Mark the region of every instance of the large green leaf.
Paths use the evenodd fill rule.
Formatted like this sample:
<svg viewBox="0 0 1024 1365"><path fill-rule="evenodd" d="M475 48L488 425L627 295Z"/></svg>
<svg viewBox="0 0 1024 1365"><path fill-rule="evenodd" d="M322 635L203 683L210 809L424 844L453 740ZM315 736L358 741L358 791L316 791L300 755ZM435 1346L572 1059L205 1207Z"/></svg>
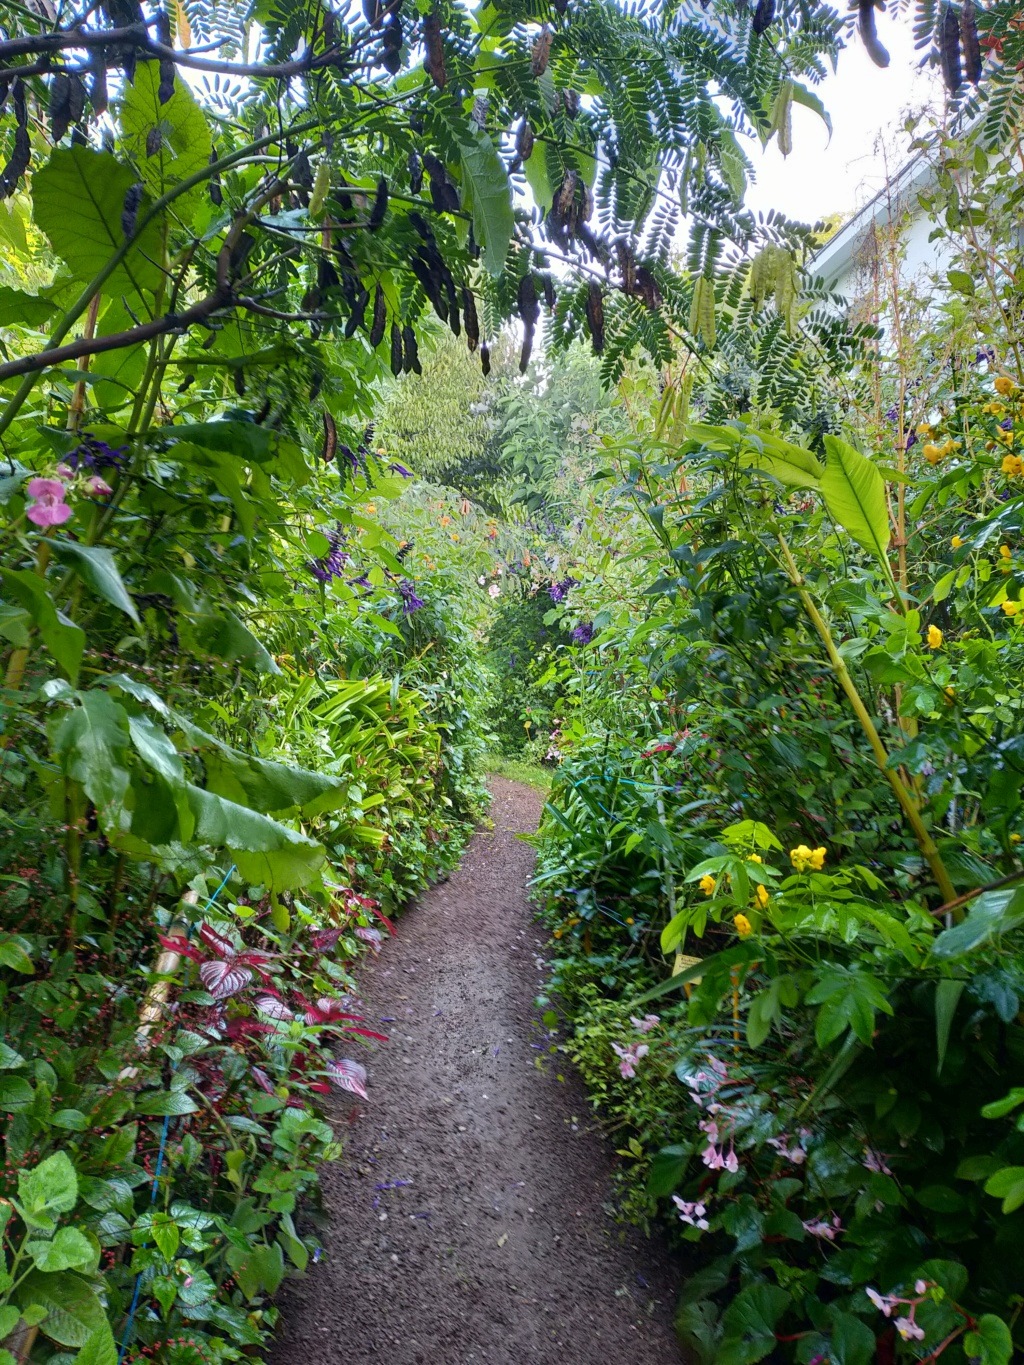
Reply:
<svg viewBox="0 0 1024 1365"><path fill-rule="evenodd" d="M60 1345L75 1348L84 1347L93 1334L101 1333L107 1324L106 1313L92 1285L80 1276L71 1271L49 1274L34 1270L21 1282L17 1292L21 1306L37 1305L47 1311L40 1329L45 1336Z"/></svg>
<svg viewBox="0 0 1024 1365"><path fill-rule="evenodd" d="M819 462L811 453L796 445L768 433L750 432L739 453L739 461L742 467L758 469L771 475L787 486L814 489L822 483L823 470Z"/></svg>
<svg viewBox="0 0 1024 1365"><path fill-rule="evenodd" d="M53 543L53 553L58 560L73 567L85 583L99 596L125 613L135 624L142 625L136 608L124 584L111 551L103 547L90 546L69 540L60 540Z"/></svg>
<svg viewBox="0 0 1024 1365"><path fill-rule="evenodd" d="M475 237L482 249L484 263L490 274L497 278L503 271L514 228L511 188L506 169L491 138L482 130L478 130L473 140L460 140L463 172L464 204L472 211Z"/></svg>
<svg viewBox="0 0 1024 1365"><path fill-rule="evenodd" d="M237 661L248 665L257 671L278 674L281 670L263 645L234 613L227 610L197 618L193 624L198 642L209 653L226 660Z"/></svg>
<svg viewBox="0 0 1024 1365"><path fill-rule="evenodd" d="M102 1327L91 1333L75 1359L75 1365L117 1365L117 1346L109 1323L104 1323Z"/></svg>
<svg viewBox="0 0 1024 1365"><path fill-rule="evenodd" d="M9 327L13 325L35 328L39 328L55 311L56 305L47 298L30 294L9 286L0 286L0 327Z"/></svg>
<svg viewBox="0 0 1024 1365"><path fill-rule="evenodd" d="M159 102L160 66L155 60L137 64L133 82L127 86L120 110L123 147L138 168L143 181L155 198L159 198L172 186L188 178L209 163L212 144L209 122L200 109L192 93L179 76L175 76L172 96L165 103Z"/></svg>
<svg viewBox="0 0 1024 1365"><path fill-rule="evenodd" d="M322 845L268 817L203 789L188 785L185 792L196 823L194 838L196 842L229 849L243 878L278 892L307 884L314 876L324 859L325 851Z"/></svg>
<svg viewBox="0 0 1024 1365"><path fill-rule="evenodd" d="M77 694L77 704L51 726L51 742L64 771L79 783L95 806L100 827L110 835L122 829L124 800L130 781L126 760L129 739L128 716L124 708L105 691L98 688Z"/></svg>
<svg viewBox="0 0 1024 1365"><path fill-rule="evenodd" d="M883 565L890 540L890 527L884 480L872 461L838 437L826 435L824 441L826 452L826 466L820 482L820 490L829 512L835 521L847 531L857 543L874 555Z"/></svg>
<svg viewBox="0 0 1024 1365"><path fill-rule="evenodd" d="M1017 886L984 892L972 903L964 920L939 934L931 948L936 957L947 960L963 956L986 943L994 936L1018 927L1024 922L1024 887Z"/></svg>
<svg viewBox="0 0 1024 1365"><path fill-rule="evenodd" d="M13 570L0 568L0 576L5 592L22 608L27 612L47 649L73 683L77 680L85 645L85 635L81 628L70 621L59 612L48 593L43 579L31 570Z"/></svg>
<svg viewBox="0 0 1024 1365"><path fill-rule="evenodd" d="M32 177L33 212L38 226L45 232L58 256L68 265L75 281L85 283L97 275L124 241L122 215L126 193L136 182L136 174L111 153L79 145L55 149L46 165ZM154 219L105 283L106 292L139 294L158 289L163 278L160 266L163 256L161 235Z"/></svg>

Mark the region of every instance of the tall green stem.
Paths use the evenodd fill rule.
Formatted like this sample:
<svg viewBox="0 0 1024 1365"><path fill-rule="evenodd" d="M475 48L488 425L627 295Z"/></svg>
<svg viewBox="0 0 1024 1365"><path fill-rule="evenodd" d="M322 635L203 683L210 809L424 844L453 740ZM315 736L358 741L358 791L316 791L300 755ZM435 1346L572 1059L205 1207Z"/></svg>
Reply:
<svg viewBox="0 0 1024 1365"><path fill-rule="evenodd" d="M811 596L784 537L779 532L778 540L787 574L824 646L834 673L854 712L871 748L878 767L889 783L930 869L944 902L956 900L956 892L944 863L912 794L892 767L888 753L865 703L859 692L837 647L828 626Z"/></svg>

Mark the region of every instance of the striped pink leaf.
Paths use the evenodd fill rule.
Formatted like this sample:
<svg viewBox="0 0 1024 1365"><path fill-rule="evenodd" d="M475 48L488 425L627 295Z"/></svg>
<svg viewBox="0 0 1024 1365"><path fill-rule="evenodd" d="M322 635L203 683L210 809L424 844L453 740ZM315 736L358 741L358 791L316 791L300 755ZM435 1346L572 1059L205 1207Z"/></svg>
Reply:
<svg viewBox="0 0 1024 1365"><path fill-rule="evenodd" d="M371 927L364 926L360 926L355 929L355 936L369 945L375 953L380 951L383 941L383 936L381 932Z"/></svg>
<svg viewBox="0 0 1024 1365"><path fill-rule="evenodd" d="M253 973L249 968L230 960L214 960L202 964L199 973L201 981L208 991L217 999L225 999L235 994L242 989L251 981Z"/></svg>
<svg viewBox="0 0 1024 1365"><path fill-rule="evenodd" d="M366 1087L367 1076L366 1069L359 1063L350 1059L341 1059L327 1062L327 1071L332 1081L341 1089L355 1094L364 1099L368 1098Z"/></svg>
<svg viewBox="0 0 1024 1365"><path fill-rule="evenodd" d="M290 1021L295 1017L294 1013L285 1002L275 995L270 993L266 993L257 996L254 1003L257 1010L269 1018L279 1021Z"/></svg>

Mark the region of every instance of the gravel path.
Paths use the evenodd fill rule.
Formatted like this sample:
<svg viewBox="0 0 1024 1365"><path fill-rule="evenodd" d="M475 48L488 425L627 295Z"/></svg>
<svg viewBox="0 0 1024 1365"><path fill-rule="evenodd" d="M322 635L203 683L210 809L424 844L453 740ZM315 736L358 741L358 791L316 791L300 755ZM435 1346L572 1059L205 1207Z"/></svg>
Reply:
<svg viewBox="0 0 1024 1365"><path fill-rule="evenodd" d="M542 946L524 891L534 853L514 836L537 826L542 798L528 786L492 779L494 833L477 832L458 871L402 916L398 936L364 974L362 986L367 1019L391 1037L368 1059L370 1102L353 1111L343 1161L324 1169L324 1196L331 1220L322 1260L281 1294L282 1320L273 1365L679 1365L671 1320L674 1279L661 1252L622 1230L607 1214L611 1157L605 1140L594 1130L581 1086L560 1058L543 1052L534 998L544 977Z"/></svg>

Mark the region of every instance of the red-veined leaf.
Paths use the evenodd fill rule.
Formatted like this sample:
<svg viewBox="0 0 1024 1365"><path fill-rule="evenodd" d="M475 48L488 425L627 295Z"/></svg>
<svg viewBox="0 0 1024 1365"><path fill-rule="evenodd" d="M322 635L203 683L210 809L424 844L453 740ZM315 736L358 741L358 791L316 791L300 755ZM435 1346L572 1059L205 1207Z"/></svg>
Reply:
<svg viewBox="0 0 1024 1365"><path fill-rule="evenodd" d="M236 947L229 939L204 922L200 927L198 933L203 942L222 958L233 958L236 954Z"/></svg>
<svg viewBox="0 0 1024 1365"><path fill-rule="evenodd" d="M368 1098L366 1087L367 1074L365 1067L350 1058L327 1062L327 1070L332 1081L341 1089L355 1094L364 1099Z"/></svg>
<svg viewBox="0 0 1024 1365"><path fill-rule="evenodd" d="M203 964L200 968L200 979L208 991L217 999L224 999L235 994L242 989L251 981L253 973L249 968L231 961L215 960Z"/></svg>
<svg viewBox="0 0 1024 1365"><path fill-rule="evenodd" d="M357 1026L349 1026L347 1031L353 1033L373 1039L381 1041L389 1041L388 1037L370 1029Z"/></svg>
<svg viewBox="0 0 1024 1365"><path fill-rule="evenodd" d="M251 1072L253 1079L258 1086L268 1094L275 1094L275 1088L270 1078L260 1067L254 1066Z"/></svg>
<svg viewBox="0 0 1024 1365"><path fill-rule="evenodd" d="M257 1010L268 1017L278 1021L288 1021L294 1019L295 1015L293 1010L276 994L268 992L257 996L254 1002Z"/></svg>
<svg viewBox="0 0 1024 1365"><path fill-rule="evenodd" d="M335 947L343 931L339 928L330 928L313 931L311 935L312 946L319 951L326 951Z"/></svg>
<svg viewBox="0 0 1024 1365"><path fill-rule="evenodd" d="M368 944L375 953L380 951L383 941L383 936L380 931L366 926L358 926L355 930L355 936Z"/></svg>
<svg viewBox="0 0 1024 1365"><path fill-rule="evenodd" d="M159 942L167 949L194 961L201 962L205 960L203 954L183 937L177 936L171 938L158 933Z"/></svg>

